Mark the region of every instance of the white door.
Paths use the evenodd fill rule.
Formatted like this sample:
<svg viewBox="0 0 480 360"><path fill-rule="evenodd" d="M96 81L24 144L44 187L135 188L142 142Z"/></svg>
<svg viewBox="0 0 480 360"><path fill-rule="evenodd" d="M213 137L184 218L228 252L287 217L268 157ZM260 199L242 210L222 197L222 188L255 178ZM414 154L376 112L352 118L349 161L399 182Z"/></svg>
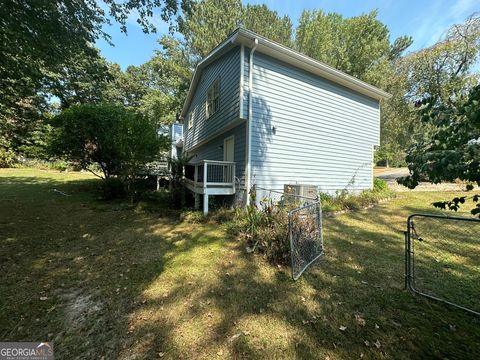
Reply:
<svg viewBox="0 0 480 360"><path fill-rule="evenodd" d="M224 161L233 162L234 160L234 136L227 138L224 141L224 157L223 155Z"/></svg>
<svg viewBox="0 0 480 360"><path fill-rule="evenodd" d="M233 136L226 138L224 141L224 151L223 160L226 161L230 162L234 162L234 137ZM231 183L234 181L233 168L232 166L224 166L224 177L223 181L227 183Z"/></svg>

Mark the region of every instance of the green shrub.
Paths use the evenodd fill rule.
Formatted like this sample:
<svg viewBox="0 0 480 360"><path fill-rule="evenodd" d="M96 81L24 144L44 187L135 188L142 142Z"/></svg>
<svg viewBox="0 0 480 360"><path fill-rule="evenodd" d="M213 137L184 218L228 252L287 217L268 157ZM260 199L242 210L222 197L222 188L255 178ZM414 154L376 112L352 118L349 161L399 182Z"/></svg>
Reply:
<svg viewBox="0 0 480 360"><path fill-rule="evenodd" d="M180 215L180 220L184 222L195 224L205 222L206 218L201 211L191 210L182 211Z"/></svg>
<svg viewBox="0 0 480 360"><path fill-rule="evenodd" d="M211 221L215 222L220 224L229 223L234 220L235 216L235 210L230 209L225 207L220 207L208 213L208 220Z"/></svg>
<svg viewBox="0 0 480 360"><path fill-rule="evenodd" d="M384 191L388 190L388 185L386 181L382 179L378 178L374 178L373 190L376 191Z"/></svg>
<svg viewBox="0 0 480 360"><path fill-rule="evenodd" d="M52 128L48 149L51 156L80 164L84 168L91 166L98 166L102 170L104 178L116 176L121 176L128 182L148 163L156 159L161 149L167 149L170 141L164 136L158 136L156 124L146 117L134 111L115 104L84 104L71 106L52 119ZM130 184L129 189L134 185Z"/></svg>
<svg viewBox="0 0 480 360"><path fill-rule="evenodd" d="M387 183L381 179L374 179L374 185L372 190L365 190L359 193L350 193L345 190L337 191L335 195L324 193L320 193L319 196L321 203L322 211L326 213L347 210L359 210L376 204L381 200L394 197L394 192L389 189Z"/></svg>
<svg viewBox="0 0 480 360"><path fill-rule="evenodd" d="M70 163L67 162L62 160L56 160L58 161L48 162L47 161L47 165L49 169L54 170L63 171L72 170L73 168Z"/></svg>
<svg viewBox="0 0 480 360"><path fill-rule="evenodd" d="M80 171L81 169L76 165L66 161L62 160L49 161L45 160L37 159L24 159L24 160L15 164L15 167L22 168L34 168L44 170L72 171Z"/></svg>
<svg viewBox="0 0 480 360"><path fill-rule="evenodd" d="M100 188L101 197L106 200L121 199L125 199L127 195L127 191L125 183L119 178L112 177L104 179L101 183Z"/></svg>
<svg viewBox="0 0 480 360"><path fill-rule="evenodd" d="M0 147L0 168L7 168L12 166L15 162L15 155L12 151L2 147Z"/></svg>

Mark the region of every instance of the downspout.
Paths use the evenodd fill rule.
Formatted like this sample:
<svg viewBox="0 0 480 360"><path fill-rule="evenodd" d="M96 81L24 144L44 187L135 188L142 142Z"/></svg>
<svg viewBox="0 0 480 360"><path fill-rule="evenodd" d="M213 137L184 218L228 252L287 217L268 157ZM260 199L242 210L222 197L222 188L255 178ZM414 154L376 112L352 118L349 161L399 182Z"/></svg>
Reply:
<svg viewBox="0 0 480 360"><path fill-rule="evenodd" d="M258 45L258 39L255 37L254 44L250 52L249 61L249 97L248 108L247 133L247 143L246 180L246 196L247 194L246 202L246 206L250 205L250 201L251 179L252 176L251 171L251 146L252 128L251 124L252 120L252 114L253 112L252 107L252 103L253 95L252 97L253 87L253 56L256 49Z"/></svg>

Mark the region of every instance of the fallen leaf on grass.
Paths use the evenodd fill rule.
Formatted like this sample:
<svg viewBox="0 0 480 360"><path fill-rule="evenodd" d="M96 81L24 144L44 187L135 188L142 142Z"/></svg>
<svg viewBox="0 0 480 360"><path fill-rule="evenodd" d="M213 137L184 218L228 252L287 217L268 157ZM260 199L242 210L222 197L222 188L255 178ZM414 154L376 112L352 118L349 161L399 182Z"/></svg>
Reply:
<svg viewBox="0 0 480 360"><path fill-rule="evenodd" d="M45 295L44 297L40 297L41 302L42 301L46 301L48 299Z"/></svg>
<svg viewBox="0 0 480 360"><path fill-rule="evenodd" d="M232 342L234 341L241 336L245 334L242 332L240 332L236 334L231 337L230 337L229 341Z"/></svg>
<svg viewBox="0 0 480 360"><path fill-rule="evenodd" d="M364 343L368 348L370 346L370 342L367 340L365 340Z"/></svg>
<svg viewBox="0 0 480 360"><path fill-rule="evenodd" d="M374 342L374 345L379 349L381 346L381 344L377 338L376 342Z"/></svg>
<svg viewBox="0 0 480 360"><path fill-rule="evenodd" d="M339 330L344 331L348 328L345 326L341 326L340 325Z"/></svg>
<svg viewBox="0 0 480 360"><path fill-rule="evenodd" d="M165 352L159 352L158 355L161 359L164 355L165 357Z"/></svg>
<svg viewBox="0 0 480 360"><path fill-rule="evenodd" d="M366 321L365 320L361 315L357 314L356 313L355 317L357 324L363 327L364 326L366 325Z"/></svg>

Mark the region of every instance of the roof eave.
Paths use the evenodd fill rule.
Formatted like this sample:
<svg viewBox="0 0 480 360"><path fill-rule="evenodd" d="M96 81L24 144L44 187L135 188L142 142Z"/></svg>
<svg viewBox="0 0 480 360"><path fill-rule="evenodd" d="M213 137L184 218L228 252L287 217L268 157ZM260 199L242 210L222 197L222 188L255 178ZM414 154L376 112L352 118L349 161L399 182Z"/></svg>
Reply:
<svg viewBox="0 0 480 360"><path fill-rule="evenodd" d="M204 68L223 54L235 46L236 41L238 33L241 29L237 29L225 40L221 43L196 65L194 73L187 93L187 97L184 103L181 113L181 117L185 118L187 111L193 96L194 91L200 78L201 72L203 68Z"/></svg>
<svg viewBox="0 0 480 360"><path fill-rule="evenodd" d="M184 119L193 96L194 91L200 78L201 70L231 48L237 44L242 44L250 46L255 39L258 39L257 51L261 52L283 61L304 70L329 80L364 95L377 100L389 99L392 95L374 86L307 56L268 39L253 32L242 28L238 28L224 41L220 44L201 61L197 65L193 76L181 114Z"/></svg>
<svg viewBox="0 0 480 360"><path fill-rule="evenodd" d="M390 98L392 95L376 87L334 68L307 56L245 29L240 29L236 37L236 42L248 45L256 38L259 42L256 51L265 53L279 60L282 60L295 66L344 86L360 93L378 100Z"/></svg>

